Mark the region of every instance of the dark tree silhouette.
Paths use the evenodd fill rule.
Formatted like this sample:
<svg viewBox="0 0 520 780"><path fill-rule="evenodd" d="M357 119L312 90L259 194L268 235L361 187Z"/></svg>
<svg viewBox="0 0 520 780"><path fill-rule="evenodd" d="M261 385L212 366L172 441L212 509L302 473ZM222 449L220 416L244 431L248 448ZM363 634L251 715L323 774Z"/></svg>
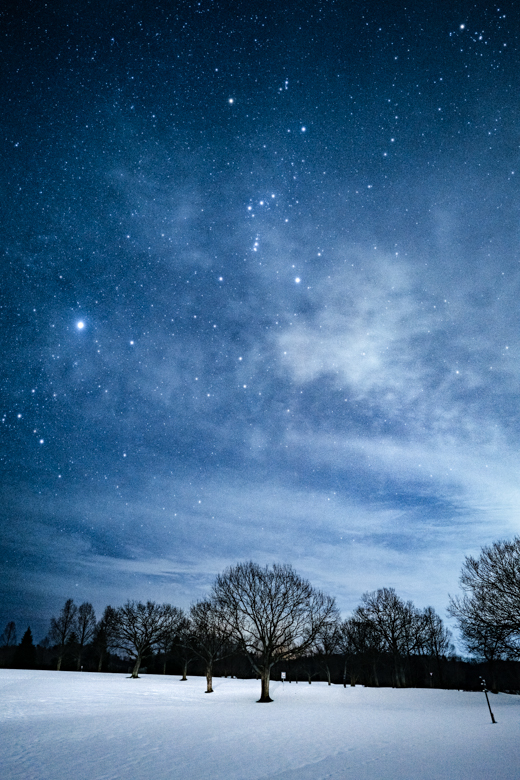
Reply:
<svg viewBox="0 0 520 780"><path fill-rule="evenodd" d="M449 611L457 620L464 643L469 652L486 659L490 669L492 689L497 690L495 662L500 659L514 659L520 655L520 536L510 541L498 541L489 546L483 547L478 559L468 555L463 565L459 582L465 594L461 597L450 598Z"/></svg>
<svg viewBox="0 0 520 780"><path fill-rule="evenodd" d="M190 629L187 635L187 646L202 659L205 665L206 683L207 681L206 693L212 693L213 666L215 662L231 654L233 648L230 641L231 633L228 624L222 620L215 604L212 600L206 599L198 602L190 608Z"/></svg>
<svg viewBox="0 0 520 780"><path fill-rule="evenodd" d="M187 671L190 664L196 657L196 655L190 646L191 623L188 617L184 615L180 623L172 644L172 652L177 657L180 662L182 671L181 681L187 681Z"/></svg>
<svg viewBox="0 0 520 780"><path fill-rule="evenodd" d="M141 602L129 601L122 607L115 610L114 620L113 643L119 649L127 653L134 662L131 678L137 678L139 670L143 657L154 649L165 637L174 635L179 618L179 610L168 604L159 604L148 601L145 605Z"/></svg>
<svg viewBox="0 0 520 780"><path fill-rule="evenodd" d="M444 684L443 673L442 659L449 655L453 654L454 650L451 640L451 633L444 625L442 620L432 607L426 607L420 616L420 652L430 658L435 663L436 671L440 685ZM429 673L433 676L433 670Z"/></svg>
<svg viewBox="0 0 520 780"><path fill-rule="evenodd" d="M512 541L499 541L482 549L479 559L471 556L466 558L461 571L460 584L468 599L462 601L455 599L451 599L450 610L457 618L460 609L469 605L474 610L479 609L481 620L489 625L499 626L504 631L509 630L511 635L520 634L520 537L516 536Z"/></svg>
<svg viewBox="0 0 520 780"><path fill-rule="evenodd" d="M97 671L101 673L106 655L113 644L113 640L115 629L116 611L113 607L107 606L104 611L102 618L97 624L94 633L92 643L95 652L98 658L98 664Z"/></svg>
<svg viewBox="0 0 520 780"><path fill-rule="evenodd" d="M0 646L5 647L11 647L16 645L17 641L16 626L14 621L9 621L0 637Z"/></svg>
<svg viewBox="0 0 520 780"><path fill-rule="evenodd" d="M451 598L448 610L450 614L456 618L463 642L468 652L475 656L486 660L489 670L491 690L498 691L496 672L496 661L517 658L520 652L516 638L516 633L510 628L494 621L489 614L488 608L482 603L478 592L471 595L465 595L461 598Z"/></svg>
<svg viewBox="0 0 520 780"><path fill-rule="evenodd" d="M67 599L58 617L59 618L51 617L51 625L49 633L49 638L52 643L58 647L57 671L61 670L61 667L66 646L70 642L71 636L74 633L77 608L72 599Z"/></svg>
<svg viewBox="0 0 520 780"><path fill-rule="evenodd" d="M359 665L360 661L368 666L373 685L379 686L379 680L377 670L377 664L384 650L383 641L376 627L372 621L359 616L349 618L341 624L341 632L342 636L341 651L344 659L343 678L343 684L346 688L347 674L350 678L350 684L354 687L360 676Z"/></svg>
<svg viewBox="0 0 520 780"><path fill-rule="evenodd" d="M36 649L33 642L32 633L29 626L27 630L24 634L20 643L16 648L13 658L13 665L15 668L34 669L36 665Z"/></svg>
<svg viewBox="0 0 520 780"><path fill-rule="evenodd" d="M421 642L419 612L410 601L406 603L398 596L393 588L384 588L363 595L361 605L355 610L354 617L358 620L371 623L375 632L379 637L383 650L391 654L394 661L394 684L398 687L406 684L406 676L403 661L410 658L413 653L417 652Z"/></svg>
<svg viewBox="0 0 520 780"><path fill-rule="evenodd" d="M275 662L300 656L311 648L317 636L327 624L337 622L338 614L334 599L313 588L308 581L303 579L288 565L275 564L271 567L262 568L252 561L231 567L217 577L213 587L212 598L219 613L219 619L238 646L248 657L253 668L261 677L261 693L260 702L272 702L269 693L270 671Z"/></svg>
<svg viewBox="0 0 520 780"><path fill-rule="evenodd" d="M324 672L327 678L328 685L331 685L331 664L333 657L341 652L343 639L340 621L325 624L322 630L318 633L313 651L317 657L319 666Z"/></svg>
<svg viewBox="0 0 520 780"><path fill-rule="evenodd" d="M77 671L81 669L82 658L85 645L89 644L94 637L96 629L96 621L95 612L92 604L88 602L84 602L78 608L74 625L77 645Z"/></svg>
<svg viewBox="0 0 520 780"><path fill-rule="evenodd" d="M166 668L168 659L173 653L176 643L179 639L179 633L186 623L186 617L183 610L174 607L173 609L176 610L176 618L172 623L171 630L163 635L161 639L157 643L157 649L162 655L162 673L166 675Z"/></svg>

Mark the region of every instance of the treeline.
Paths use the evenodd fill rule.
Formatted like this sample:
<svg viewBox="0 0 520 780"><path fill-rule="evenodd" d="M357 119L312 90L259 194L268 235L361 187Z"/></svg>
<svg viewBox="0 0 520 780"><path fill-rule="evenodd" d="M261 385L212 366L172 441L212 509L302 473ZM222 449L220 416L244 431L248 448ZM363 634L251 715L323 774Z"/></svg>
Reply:
<svg viewBox="0 0 520 780"><path fill-rule="evenodd" d="M18 645L15 624L9 622L0 638L0 665L12 667L127 672L134 678L145 668L148 673L163 674L205 674L207 693L212 692L212 675L247 677L256 676L261 682L261 701L270 701L269 683L272 676L278 679L283 671L289 682L320 680L348 685L479 688L481 675L488 675L491 690L519 691L520 579L520 537L510 542L499 542L483 550L479 559L466 558L460 581L465 595L451 599L449 611L457 618L465 646L476 658L468 663L455 656L450 634L433 608L417 609L412 602L402 600L391 587L364 594L352 616L342 621L334 599L318 590L286 564L263 568L252 562L238 564L217 577L208 597L192 605L188 612L171 605L130 601L119 607L107 606L99 621L90 602L76 605L72 599L67 600L59 614L51 619L48 636L35 648L29 628Z"/></svg>

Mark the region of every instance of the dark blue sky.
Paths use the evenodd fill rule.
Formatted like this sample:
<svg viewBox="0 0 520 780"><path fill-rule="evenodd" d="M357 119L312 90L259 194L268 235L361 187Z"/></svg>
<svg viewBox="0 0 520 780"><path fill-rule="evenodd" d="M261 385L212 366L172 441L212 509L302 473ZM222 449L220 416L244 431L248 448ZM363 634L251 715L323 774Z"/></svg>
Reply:
<svg viewBox="0 0 520 780"><path fill-rule="evenodd" d="M0 183L2 282L1 460L2 486L0 622L30 623L39 639L66 598L93 601L98 610L130 598L168 601L183 607L204 593L218 571L239 560L287 562L336 597L345 614L357 604L362 592L389 585L421 607L432 603L443 615L448 592L454 593L464 556L518 531L519 385L520 16L513 3L242 2L100 3L16 3L0 14L0 49L3 62Z"/></svg>

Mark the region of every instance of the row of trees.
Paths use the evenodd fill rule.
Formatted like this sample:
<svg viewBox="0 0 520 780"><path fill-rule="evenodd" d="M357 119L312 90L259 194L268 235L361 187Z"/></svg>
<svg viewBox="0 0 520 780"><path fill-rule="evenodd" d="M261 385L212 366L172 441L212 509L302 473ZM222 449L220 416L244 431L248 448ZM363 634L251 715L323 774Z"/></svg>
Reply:
<svg viewBox="0 0 520 780"><path fill-rule="evenodd" d="M208 693L212 692L213 665L227 657L241 655L246 657L251 668L261 681L260 702L270 702L269 685L272 666L285 662L293 667L298 659L313 659L331 684L331 668L340 656L344 661L343 682L355 677L353 659L362 656L370 659L377 685L377 665L385 655L393 658L393 685L406 685L410 659L417 655L439 659L450 651L449 634L432 608L421 611L399 598L393 589L383 589L366 595L352 617L342 622L334 599L313 587L287 564L263 568L251 561L231 567L217 577L208 597L192 605L188 614L169 604L145 603L131 601L118 608L107 607L98 623L92 605L86 602L77 607L71 599L67 600L59 615L51 619L48 643L56 649L56 669L61 669L64 656L74 648L77 670L81 668L86 647L95 648L100 670L106 653L119 652L132 662L132 677L137 677L143 660L153 652L161 654L165 661L174 651L182 661L184 678L189 661L196 657L204 664Z"/></svg>
<svg viewBox="0 0 520 780"><path fill-rule="evenodd" d="M166 660L175 649L182 662L184 679L189 661L196 657L204 664L208 693L212 691L213 664L231 656L241 655L247 658L251 668L261 681L261 702L270 701L269 684L272 667L283 662L296 669L298 659L313 659L331 684L331 666L337 667L338 658L343 658L343 681L356 682L362 667L365 680L369 668L372 684L379 685L378 670L391 659L391 683L397 687L409 684L419 657L437 668L437 677L442 685L443 660L453 654L450 633L432 607L419 611L410 601L404 602L391 587L365 594L351 617L342 621L333 598L314 588L288 565L265 567L249 562L231 567L217 577L208 597L192 605L188 614L169 604L130 602L119 608L107 607L99 622L89 602L76 606L72 599L67 600L58 617L52 617L47 643L55 648L57 670L61 669L64 656L74 648L77 669L81 669L85 648L95 648L100 671L107 653L116 652L132 660L132 677L137 677L144 658L155 652ZM520 658L520 536L512 541L498 542L483 549L479 558L467 557L460 576L464 595L450 599L449 613L457 619L463 641L469 652L488 661L491 674L491 687L496 689L495 671L497 662ZM17 664L30 656L32 641L29 629L17 651ZM0 645L16 645L15 625L9 622L0 638Z"/></svg>
<svg viewBox="0 0 520 780"><path fill-rule="evenodd" d="M342 626L343 643L342 650L346 659L362 655L372 665L372 675L374 684L378 684L377 671L378 663L384 655L391 658L393 667L393 684L397 687L406 686L413 658L422 657L430 659L436 665L440 682L442 682L442 659L454 654L450 631L444 627L442 620L432 607L421 610L417 609L411 601L404 602L392 588L384 588L375 592L364 594L362 601L351 618L346 620Z"/></svg>

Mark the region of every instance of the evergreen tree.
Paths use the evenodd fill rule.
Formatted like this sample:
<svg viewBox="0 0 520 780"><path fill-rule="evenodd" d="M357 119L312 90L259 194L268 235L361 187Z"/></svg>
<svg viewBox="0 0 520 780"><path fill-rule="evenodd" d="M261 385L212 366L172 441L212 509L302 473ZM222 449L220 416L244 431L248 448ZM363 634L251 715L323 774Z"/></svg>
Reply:
<svg viewBox="0 0 520 780"><path fill-rule="evenodd" d="M13 659L13 666L16 668L33 669L36 665L36 650L33 641L31 630L29 626L20 643L16 648Z"/></svg>

